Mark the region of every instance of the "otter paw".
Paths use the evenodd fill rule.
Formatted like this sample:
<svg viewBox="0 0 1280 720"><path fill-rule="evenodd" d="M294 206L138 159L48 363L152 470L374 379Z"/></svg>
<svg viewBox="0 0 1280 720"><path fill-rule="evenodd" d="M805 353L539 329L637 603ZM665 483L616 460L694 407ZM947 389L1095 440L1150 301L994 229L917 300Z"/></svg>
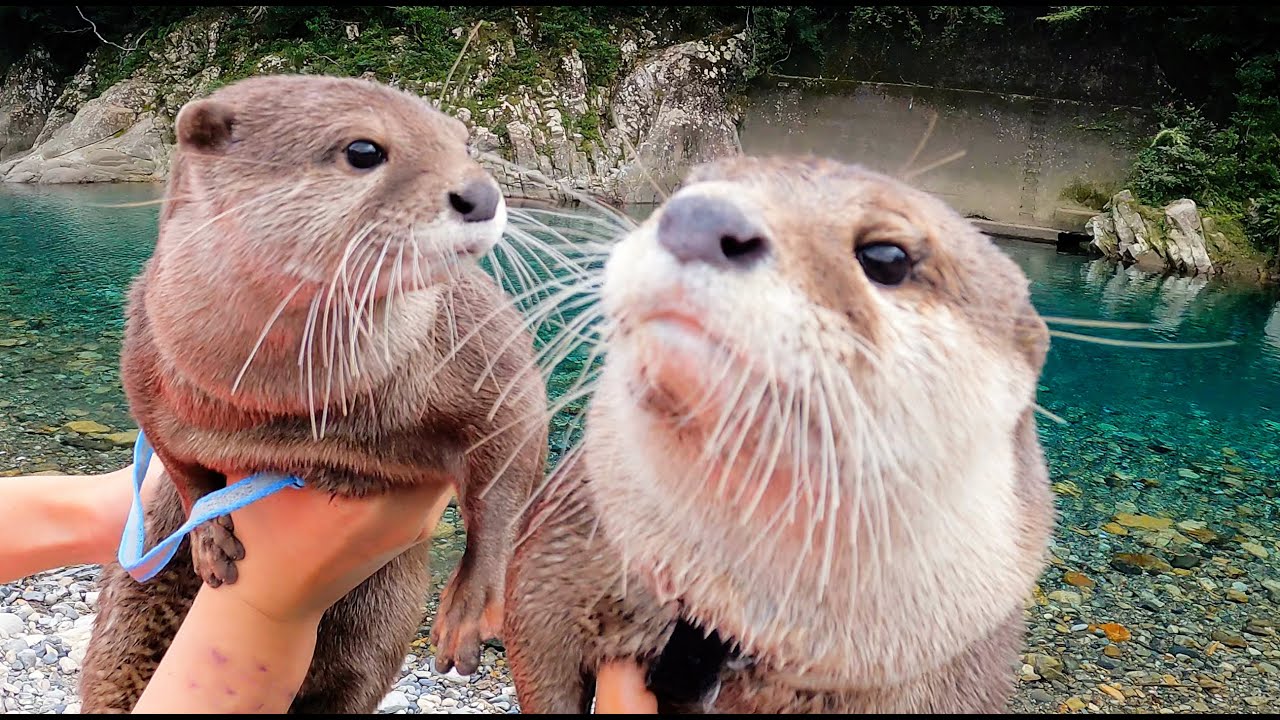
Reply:
<svg viewBox="0 0 1280 720"><path fill-rule="evenodd" d="M478 670L482 643L486 640L497 638L502 629L503 607L501 591L468 583L460 588L452 581L442 590L439 606L431 633L431 641L436 646L435 663L437 670L443 673L455 668L459 674L469 675Z"/></svg>
<svg viewBox="0 0 1280 720"><path fill-rule="evenodd" d="M199 525L192 531L190 539L193 562L197 574L210 586L215 588L225 584L234 584L239 577L235 562L245 557L244 547L234 534L234 527L230 516L224 516Z"/></svg>

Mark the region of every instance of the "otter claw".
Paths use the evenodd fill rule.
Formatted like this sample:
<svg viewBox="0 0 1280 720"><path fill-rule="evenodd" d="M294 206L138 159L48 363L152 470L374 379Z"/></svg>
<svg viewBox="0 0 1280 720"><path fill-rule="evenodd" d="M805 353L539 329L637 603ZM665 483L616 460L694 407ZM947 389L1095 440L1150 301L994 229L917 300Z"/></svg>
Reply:
<svg viewBox="0 0 1280 720"><path fill-rule="evenodd" d="M191 548L193 563L197 574L211 587L215 588L225 584L234 584L238 578L237 561L243 559L245 555L244 547L234 534L234 527L230 517L221 517L198 526L191 532Z"/></svg>

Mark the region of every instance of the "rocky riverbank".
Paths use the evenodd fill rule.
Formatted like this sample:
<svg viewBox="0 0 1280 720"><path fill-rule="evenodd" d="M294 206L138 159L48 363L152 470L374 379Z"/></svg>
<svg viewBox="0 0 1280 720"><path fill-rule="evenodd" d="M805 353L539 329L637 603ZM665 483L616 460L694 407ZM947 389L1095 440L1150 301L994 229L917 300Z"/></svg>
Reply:
<svg viewBox="0 0 1280 720"><path fill-rule="evenodd" d="M517 57L510 35L491 30L479 33L467 52L472 60L448 88L438 79L404 76L387 82L435 100L469 126L473 148L479 153L493 153L572 188L619 202L649 202L673 185L688 166L735 150L738 117L732 93L741 86L749 57L746 32L724 31L702 39L674 43L649 30L617 29L616 38L622 68L610 86L593 85L584 59L572 48L511 93L495 94L486 84ZM173 143L173 121L182 104L242 75L287 72L333 72L323 62L298 64L229 33L236 9L186 19L145 50L147 56L130 74L95 94L108 70L104 52L93 53L65 87L58 87L38 46L6 73L0 96L0 181L23 183L67 183L164 180ZM565 193L488 163L511 195L557 199ZM408 48L411 38L399 35L388 40L392 47ZM361 43L359 27L348 28L349 43Z"/></svg>
<svg viewBox="0 0 1280 720"><path fill-rule="evenodd" d="M1063 517L1052 563L1027 606L1030 638L1016 669L1017 690L1009 709L1016 712L1203 712L1268 713L1280 710L1280 590L1275 559L1280 550L1276 525L1251 513L1228 515L1224 507L1181 508L1171 517L1139 513L1157 502L1111 504L1068 484L1057 488L1063 500ZM7 712L69 713L78 711L76 684L96 600L94 566L58 570L0 588L0 703ZM434 594L424 608L424 622L395 686L382 703L381 713L512 713L519 709L500 648L486 649L480 671L468 678L434 672L426 637L437 598ZM435 540L441 560L434 572L438 590L460 545L459 521L452 508Z"/></svg>
<svg viewBox="0 0 1280 720"><path fill-rule="evenodd" d="M1147 272L1170 272L1188 275L1226 274L1265 279L1269 276L1265 258L1251 249L1241 230L1234 222L1202 213L1193 200L1181 198L1159 209L1141 204L1128 189L1114 195L1101 213L1092 217L1086 224L1091 249L1110 259L1134 265Z"/></svg>

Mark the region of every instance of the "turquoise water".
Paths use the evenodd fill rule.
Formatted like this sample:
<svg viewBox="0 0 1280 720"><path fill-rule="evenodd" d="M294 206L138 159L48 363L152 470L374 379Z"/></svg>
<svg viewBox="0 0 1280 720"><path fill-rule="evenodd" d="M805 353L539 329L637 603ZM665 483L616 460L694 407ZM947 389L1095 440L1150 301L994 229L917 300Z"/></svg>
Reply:
<svg viewBox="0 0 1280 720"><path fill-rule="evenodd" d="M1000 244L1024 269L1032 280L1034 301L1043 314L1141 322L1155 326L1150 331L1070 330L1111 337L1171 341L1234 340L1235 346L1213 350L1163 351L1108 347L1055 338L1041 386L1040 403L1070 422L1064 427L1045 421L1041 426L1055 481L1074 481L1086 502L1094 495L1111 503L1128 496L1137 504L1186 504L1199 495L1245 497L1273 493L1280 464L1280 299L1274 291L1216 280L1191 280L1139 274L1099 260L1060 254L1045 246L1005 241ZM158 189L146 186L54 188L6 187L0 190L0 437L8 446L0 457L0 470L29 469L34 459L57 463L69 452L80 467L114 466L127 461L127 451L68 444L54 429L84 417L118 430L131 427L118 380L116 362L122 325L122 302L128 283L152 249L157 206L103 207L153 199Z"/></svg>

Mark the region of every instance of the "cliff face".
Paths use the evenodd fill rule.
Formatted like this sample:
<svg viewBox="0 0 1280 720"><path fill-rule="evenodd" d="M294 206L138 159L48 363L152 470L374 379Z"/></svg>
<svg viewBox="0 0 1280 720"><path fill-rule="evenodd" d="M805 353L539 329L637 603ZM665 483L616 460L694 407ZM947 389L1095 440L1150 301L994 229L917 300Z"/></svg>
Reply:
<svg viewBox="0 0 1280 720"><path fill-rule="evenodd" d="M5 73L0 91L0 160L25 152L35 144L58 95L58 85L51 67L47 51L37 45Z"/></svg>
<svg viewBox="0 0 1280 720"><path fill-rule="evenodd" d="M592 86L583 59L571 49L536 82L495 98L482 91L501 64L515 61L513 43L496 32L467 51L482 59L467 77L455 77L441 106L471 127L472 145L512 194L553 199L565 196L567 188L622 202L651 201L673 186L688 166L735 150L738 119L732 94L743 82L748 55L745 34L721 33L703 40L664 45L653 32L620 31L616 39L624 64L613 87ZM285 58L254 47L227 46L227 16L213 15L185 20L152 46L134 71L98 94L104 60L95 52L69 82L60 87L42 67L36 51L8 72L0 100L0 181L27 183L69 183L164 180L173 143L172 123L183 103L206 94L227 80L226 58L250 65L248 74L294 71ZM438 101L443 83L404 77L389 82ZM483 158L492 154L535 174L513 172L508 165Z"/></svg>

